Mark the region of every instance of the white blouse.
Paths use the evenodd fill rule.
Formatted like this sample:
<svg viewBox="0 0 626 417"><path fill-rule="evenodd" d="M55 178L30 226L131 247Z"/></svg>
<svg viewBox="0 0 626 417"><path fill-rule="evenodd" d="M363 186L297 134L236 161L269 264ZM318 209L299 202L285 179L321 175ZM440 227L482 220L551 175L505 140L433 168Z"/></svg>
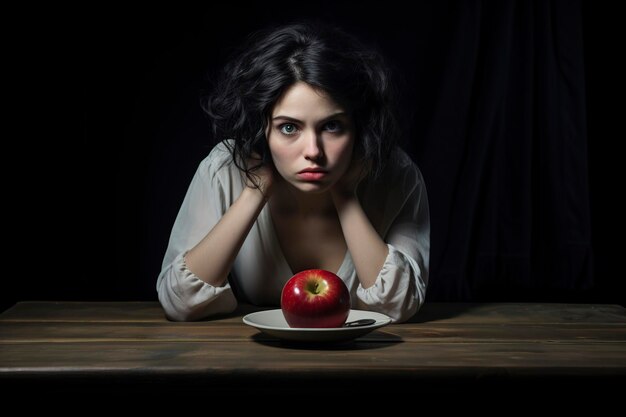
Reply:
<svg viewBox="0 0 626 417"><path fill-rule="evenodd" d="M237 300L263 306L280 306L280 297L283 285L297 272L291 270L282 252L272 221L268 205L263 208L238 253L227 282L224 286L217 287L207 284L186 268L184 255L203 239L242 192L244 185L242 176L232 161L232 156L222 142L201 163L192 180L173 227L157 284L158 297L168 318L177 321L196 320L220 313L230 313L237 307ZM375 229L388 245L389 253L374 285L366 289L360 285L352 259L348 250L338 271L332 271L343 279L350 291L352 308L385 313L397 322L405 321L415 314L424 301L428 278L430 243L430 221L426 188L420 171L405 152L396 147L391 161L382 176L376 182L364 178L357 191L359 201Z"/></svg>

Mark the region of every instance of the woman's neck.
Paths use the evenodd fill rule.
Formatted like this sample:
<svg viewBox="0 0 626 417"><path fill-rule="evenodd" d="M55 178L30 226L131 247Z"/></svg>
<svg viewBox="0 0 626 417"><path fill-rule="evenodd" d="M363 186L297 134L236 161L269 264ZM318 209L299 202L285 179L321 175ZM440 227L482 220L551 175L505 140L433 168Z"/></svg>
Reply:
<svg viewBox="0 0 626 417"><path fill-rule="evenodd" d="M326 191L319 193L304 193L285 181L281 181L280 183L276 184L271 201L274 208L278 210L281 214L302 217L312 217L336 215L336 210L330 192Z"/></svg>

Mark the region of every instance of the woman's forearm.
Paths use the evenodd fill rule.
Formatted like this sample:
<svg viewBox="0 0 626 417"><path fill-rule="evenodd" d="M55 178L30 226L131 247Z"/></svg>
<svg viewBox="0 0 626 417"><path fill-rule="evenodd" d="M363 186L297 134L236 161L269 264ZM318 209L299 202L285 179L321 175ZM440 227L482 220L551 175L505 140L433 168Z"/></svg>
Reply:
<svg viewBox="0 0 626 417"><path fill-rule="evenodd" d="M185 261L188 269L204 281L213 286L222 286L226 281L235 259L253 224L267 201L263 194L257 189L246 187L242 193L208 234L193 248L186 254Z"/></svg>
<svg viewBox="0 0 626 417"><path fill-rule="evenodd" d="M338 196L334 195L334 200L338 213L345 240L355 265L357 274L362 287L367 288L371 287L375 282L383 266L388 254L388 248L386 244L378 234L372 225L369 219L363 210L359 201L356 195L350 196Z"/></svg>

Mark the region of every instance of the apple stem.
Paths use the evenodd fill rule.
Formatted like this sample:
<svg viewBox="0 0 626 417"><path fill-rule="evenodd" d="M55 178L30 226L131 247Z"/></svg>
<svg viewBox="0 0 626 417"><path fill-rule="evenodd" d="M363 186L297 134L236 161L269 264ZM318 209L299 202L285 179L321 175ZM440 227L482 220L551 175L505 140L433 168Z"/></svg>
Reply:
<svg viewBox="0 0 626 417"><path fill-rule="evenodd" d="M315 280L311 280L307 283L306 288L307 286L307 291L312 294L318 295L324 292L327 287L327 285L322 280L322 282Z"/></svg>

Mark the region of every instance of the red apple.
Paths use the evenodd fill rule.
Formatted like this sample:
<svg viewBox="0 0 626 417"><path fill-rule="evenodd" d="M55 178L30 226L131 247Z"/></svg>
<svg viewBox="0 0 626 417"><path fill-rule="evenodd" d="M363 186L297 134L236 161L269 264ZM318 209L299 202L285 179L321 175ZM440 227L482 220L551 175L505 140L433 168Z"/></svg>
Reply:
<svg viewBox="0 0 626 417"><path fill-rule="evenodd" d="M284 285L281 296L281 308L288 325L293 328L324 328L341 327L345 322L350 312L350 293L343 280L330 271L318 269L312 269L298 272Z"/></svg>

